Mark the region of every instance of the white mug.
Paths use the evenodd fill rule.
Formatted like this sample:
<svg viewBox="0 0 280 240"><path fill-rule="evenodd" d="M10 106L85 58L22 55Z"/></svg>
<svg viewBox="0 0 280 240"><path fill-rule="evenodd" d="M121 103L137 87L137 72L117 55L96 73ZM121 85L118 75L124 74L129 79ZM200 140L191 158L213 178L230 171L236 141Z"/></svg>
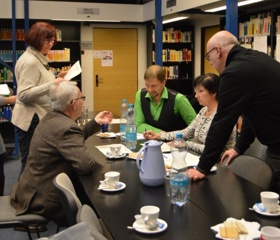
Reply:
<svg viewBox="0 0 280 240"><path fill-rule="evenodd" d="M272 213L277 211L279 195L277 193L268 191L264 191L260 193L261 199L262 204L263 206L266 210L266 212L270 212Z"/></svg>
<svg viewBox="0 0 280 240"><path fill-rule="evenodd" d="M280 229L276 227L268 226L266 226L261 228L261 239L264 240L279 240L280 238Z"/></svg>
<svg viewBox="0 0 280 240"><path fill-rule="evenodd" d="M113 189L116 189L118 185L120 176L120 173L115 171L109 171L111 172L106 172L104 176L105 176L105 180L102 182L106 185Z"/></svg>
<svg viewBox="0 0 280 240"><path fill-rule="evenodd" d="M119 156L121 153L121 146L123 145L119 144L111 144L110 147L111 152L114 157Z"/></svg>
<svg viewBox="0 0 280 240"><path fill-rule="evenodd" d="M154 206L145 206L141 208L140 211L144 224L148 229L152 229L156 227L157 226L157 222L159 215L160 209L158 207Z"/></svg>

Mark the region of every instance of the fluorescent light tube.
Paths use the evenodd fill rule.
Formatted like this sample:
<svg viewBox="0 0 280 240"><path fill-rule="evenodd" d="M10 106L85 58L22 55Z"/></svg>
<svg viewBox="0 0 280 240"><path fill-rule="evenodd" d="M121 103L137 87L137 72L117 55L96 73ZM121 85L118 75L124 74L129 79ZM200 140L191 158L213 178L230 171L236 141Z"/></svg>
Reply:
<svg viewBox="0 0 280 240"><path fill-rule="evenodd" d="M164 24L172 22L178 21L189 18L186 16L179 16L169 19L163 20L162 24Z"/></svg>
<svg viewBox="0 0 280 240"><path fill-rule="evenodd" d="M243 6L259 2L264 1L262 0L245 0L247 1L238 2L238 7L241 6ZM222 6L220 7L213 8L211 9L205 10L205 12L214 12L221 11L226 9L226 6Z"/></svg>

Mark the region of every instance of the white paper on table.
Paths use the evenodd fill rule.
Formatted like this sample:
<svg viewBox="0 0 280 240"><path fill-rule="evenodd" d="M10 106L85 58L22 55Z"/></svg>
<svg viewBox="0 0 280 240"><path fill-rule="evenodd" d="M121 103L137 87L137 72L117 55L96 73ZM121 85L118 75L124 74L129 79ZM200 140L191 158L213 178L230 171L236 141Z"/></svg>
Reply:
<svg viewBox="0 0 280 240"><path fill-rule="evenodd" d="M121 119L118 118L114 119L116 118L112 119L112 121L108 124L120 124L121 123ZM126 119L122 119L122 123L127 123L127 120Z"/></svg>
<svg viewBox="0 0 280 240"><path fill-rule="evenodd" d="M10 95L10 91L8 85L6 84L0 84L0 95Z"/></svg>
<svg viewBox="0 0 280 240"><path fill-rule="evenodd" d="M80 62L79 60L68 70L67 74L63 77L65 78L63 79L70 80L82 72L81 65L80 67Z"/></svg>
<svg viewBox="0 0 280 240"><path fill-rule="evenodd" d="M106 145L96 146L96 148L100 151L106 156L107 154L105 153L110 152L111 152L110 147L111 143L110 145ZM121 144L121 153L131 153L132 151L124 146L125 145Z"/></svg>

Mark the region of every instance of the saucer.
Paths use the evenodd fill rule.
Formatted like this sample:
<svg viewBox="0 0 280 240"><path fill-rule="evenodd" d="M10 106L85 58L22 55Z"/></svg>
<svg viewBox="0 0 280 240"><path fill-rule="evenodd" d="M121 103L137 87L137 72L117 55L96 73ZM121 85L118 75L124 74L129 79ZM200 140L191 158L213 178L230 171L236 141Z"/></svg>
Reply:
<svg viewBox="0 0 280 240"><path fill-rule="evenodd" d="M164 220L160 219L158 219L158 222L160 222L162 226L160 227L162 228L158 227L157 228L150 230L152 229L149 229L142 224L139 224L135 222L133 224L134 229L138 232L146 234L154 234L162 232L167 229L168 225Z"/></svg>
<svg viewBox="0 0 280 240"><path fill-rule="evenodd" d="M253 208L255 211L256 212L262 215L269 216L280 216L280 206L278 206L277 211L278 212L272 213L264 211L261 211L256 204L253 206ZM262 206L261 202L260 205Z"/></svg>
<svg viewBox="0 0 280 240"><path fill-rule="evenodd" d="M110 192L114 192L123 190L126 186L126 184L122 182L119 182L118 184L118 188L114 189L108 188L101 188L103 187L101 186L100 184L98 189L104 191Z"/></svg>
<svg viewBox="0 0 280 240"><path fill-rule="evenodd" d="M124 158L126 155L126 153L122 153L116 156L113 156L111 152L106 152L106 157L112 159L117 159Z"/></svg>

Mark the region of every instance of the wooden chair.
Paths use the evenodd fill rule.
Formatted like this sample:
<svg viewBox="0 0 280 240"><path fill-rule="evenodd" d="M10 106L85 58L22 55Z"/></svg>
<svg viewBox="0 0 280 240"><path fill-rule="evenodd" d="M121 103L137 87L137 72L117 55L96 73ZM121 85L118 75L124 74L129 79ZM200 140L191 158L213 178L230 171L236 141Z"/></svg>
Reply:
<svg viewBox="0 0 280 240"><path fill-rule="evenodd" d="M1 196L0 199L0 204L1 208L0 215L0 228L6 228L23 227L26 231L30 240L32 239L31 234L29 227L29 225L34 225L36 228L36 230L38 238L40 237L40 233L38 227L40 225L45 225L48 223L48 219L42 216L35 214L23 214L18 216L17 217L15 208L12 207L10 203L10 196Z"/></svg>
<svg viewBox="0 0 280 240"><path fill-rule="evenodd" d="M253 183L257 185L265 190L269 190L271 188L274 177L273 172L269 165L264 161L256 157L245 155L240 155L234 159L229 166L225 166L226 161L224 161L222 165L223 167L228 169L236 174Z"/></svg>

